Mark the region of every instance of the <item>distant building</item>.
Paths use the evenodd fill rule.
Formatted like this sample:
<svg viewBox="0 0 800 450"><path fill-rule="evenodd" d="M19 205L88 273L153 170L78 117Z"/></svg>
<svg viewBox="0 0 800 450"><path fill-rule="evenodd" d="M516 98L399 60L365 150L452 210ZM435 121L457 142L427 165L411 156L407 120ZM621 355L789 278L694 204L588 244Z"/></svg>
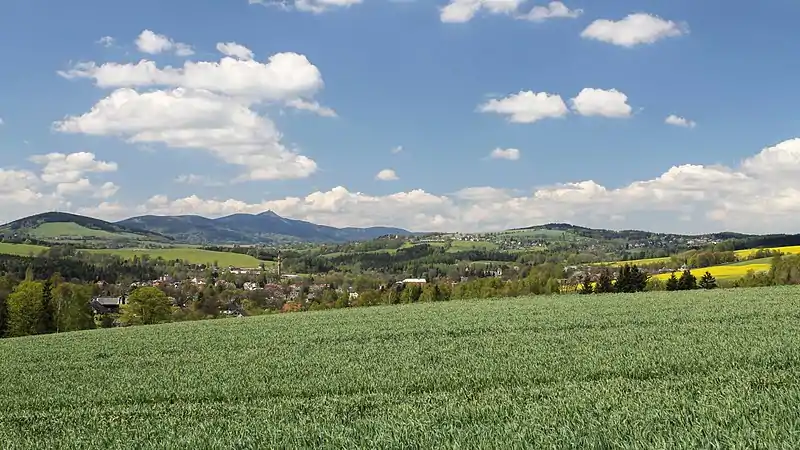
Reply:
<svg viewBox="0 0 800 450"><path fill-rule="evenodd" d="M95 297L90 304L94 314L114 314L119 312L121 306L126 303L125 297Z"/></svg>
<svg viewBox="0 0 800 450"><path fill-rule="evenodd" d="M425 284L427 283L426 279L416 278L408 278L398 282L397 284Z"/></svg>

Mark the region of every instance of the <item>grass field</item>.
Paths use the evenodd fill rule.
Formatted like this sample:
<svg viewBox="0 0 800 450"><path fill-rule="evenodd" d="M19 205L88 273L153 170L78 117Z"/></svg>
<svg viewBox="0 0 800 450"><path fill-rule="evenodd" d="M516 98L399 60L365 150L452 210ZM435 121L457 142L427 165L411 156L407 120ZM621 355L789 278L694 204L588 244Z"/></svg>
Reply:
<svg viewBox="0 0 800 450"><path fill-rule="evenodd" d="M48 247L41 246L37 245L19 244L4 243L0 243L0 254L14 255L19 256L28 256L32 254L36 255L48 249Z"/></svg>
<svg viewBox="0 0 800 450"><path fill-rule="evenodd" d="M124 248L126 249L110 249L84 250L91 253L100 254L113 254L127 259L131 259L135 256L141 256L146 254L153 258L161 257L167 260L181 259L192 264L211 264L216 262L222 267L233 266L237 267L252 268L258 267L263 262L267 265L273 264L272 262L259 260L251 256L247 255L229 252L219 252L193 248L138 249Z"/></svg>
<svg viewBox="0 0 800 450"><path fill-rule="evenodd" d="M96 249L82 250L90 253L101 254L113 254L129 260L136 256L148 255L152 258L162 257L167 260L181 259L192 264L211 264L216 261L221 267L233 266L247 268L257 268L262 262L269 267L275 262L258 260L252 256L229 252L219 252L187 247L178 248L146 249L127 248L121 249ZM32 253L35 255L47 249L47 247L34 245L0 243L0 254L6 254L22 256L28 256Z"/></svg>
<svg viewBox="0 0 800 450"><path fill-rule="evenodd" d="M800 448L800 287L585 296L561 296L492 301L470 301L352 309L183 323L0 340L0 440L6 448L568 448Z"/></svg>
<svg viewBox="0 0 800 450"><path fill-rule="evenodd" d="M57 223L53 222L40 224L36 227L29 230L29 234L39 239L49 239L66 236L70 237L87 238L118 239L124 236L106 231L87 228L72 222Z"/></svg>

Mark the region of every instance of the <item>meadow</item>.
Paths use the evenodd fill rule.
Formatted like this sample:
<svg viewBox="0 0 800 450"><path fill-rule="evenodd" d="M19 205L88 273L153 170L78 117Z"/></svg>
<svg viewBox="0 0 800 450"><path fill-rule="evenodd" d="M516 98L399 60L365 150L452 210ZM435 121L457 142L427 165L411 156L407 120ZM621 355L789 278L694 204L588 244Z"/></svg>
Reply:
<svg viewBox="0 0 800 450"><path fill-rule="evenodd" d="M131 259L135 256L147 255L151 258L156 258L161 257L166 260L171 260L180 259L192 264L203 264L210 265L216 262L221 267L226 267L231 266L245 268L256 268L262 263L268 266L275 263L268 261L262 261L249 255L230 252L223 252L213 251L195 248L183 247L181 248L141 249L134 248L112 249L102 249L82 250L90 253L115 255L127 259Z"/></svg>
<svg viewBox="0 0 800 450"><path fill-rule="evenodd" d="M776 287L752 289L540 297L359 308L91 331L0 340L0 441L8 448L524 448L800 448L800 287Z"/></svg>
<svg viewBox="0 0 800 450"><path fill-rule="evenodd" d="M4 243L0 243L0 254L3 254L19 256L24 256L37 255L46 250L48 250L48 247L36 245Z"/></svg>

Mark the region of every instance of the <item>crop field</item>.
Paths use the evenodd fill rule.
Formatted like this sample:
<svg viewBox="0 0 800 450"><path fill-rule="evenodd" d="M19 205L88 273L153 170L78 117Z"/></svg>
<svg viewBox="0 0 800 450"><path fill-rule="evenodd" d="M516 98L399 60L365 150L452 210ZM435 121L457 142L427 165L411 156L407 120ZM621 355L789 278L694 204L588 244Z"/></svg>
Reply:
<svg viewBox="0 0 800 450"><path fill-rule="evenodd" d="M127 259L131 259L135 256L147 255L151 258L156 258L161 257L167 260L181 259L192 264L212 264L216 262L222 267L232 266L236 267L251 268L259 267L262 262L269 266L274 263L269 261L261 261L249 255L227 252L221 252L192 248L182 247L184 248L142 249L129 248L121 249L111 249L83 250L91 253L100 254L112 254Z"/></svg>
<svg viewBox="0 0 800 450"><path fill-rule="evenodd" d="M751 289L522 298L377 307L190 322L0 340L0 440L5 448L244 448L660 448L800 448L800 287L776 287Z"/></svg>
<svg viewBox="0 0 800 450"><path fill-rule="evenodd" d="M117 234L102 230L91 229L74 223L56 223L53 222L41 224L36 227L29 230L31 235L39 239L50 239L65 236L83 238L93 238L116 239L123 237L139 237L141 236Z"/></svg>
<svg viewBox="0 0 800 450"><path fill-rule="evenodd" d="M14 255L19 256L28 256L32 254L37 255L43 251L48 250L48 247L36 245L20 244L4 243L0 243L0 254Z"/></svg>
<svg viewBox="0 0 800 450"><path fill-rule="evenodd" d="M742 263L714 266L703 268L691 269L691 273L699 279L706 271L710 272L713 276L719 280L732 279L737 279L743 277L752 269L754 272L769 271L771 267L771 263L767 262L763 263L753 263L747 264L743 262ZM652 277L663 280L670 278L670 273L665 273L661 274L655 275ZM680 271L676 271L676 276L680 277Z"/></svg>
<svg viewBox="0 0 800 450"><path fill-rule="evenodd" d="M606 264L612 266L619 266L625 264L633 264L641 266L644 265L669 262L670 257L660 257L658 258L652 258L624 261L601 263L595 263L598 264ZM800 254L800 246L787 246L783 247L777 247L765 248L767 249L781 252L785 254ZM746 258L761 249L755 248L749 249L738 250L733 253L740 259ZM751 263L748 261L741 261L737 264L746 264Z"/></svg>

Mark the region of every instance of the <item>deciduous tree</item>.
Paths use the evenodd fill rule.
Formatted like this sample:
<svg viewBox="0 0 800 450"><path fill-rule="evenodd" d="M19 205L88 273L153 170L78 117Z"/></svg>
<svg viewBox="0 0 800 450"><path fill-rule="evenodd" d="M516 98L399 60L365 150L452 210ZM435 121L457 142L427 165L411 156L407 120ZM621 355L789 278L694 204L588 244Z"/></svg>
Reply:
<svg viewBox="0 0 800 450"><path fill-rule="evenodd" d="M30 280L26 280L19 284L14 290L7 300L8 318L8 336L23 336L36 334L40 323L43 306L43 288L42 283Z"/></svg>
<svg viewBox="0 0 800 450"><path fill-rule="evenodd" d="M121 307L122 313L120 319L121 322L131 325L142 325L158 323L169 320L171 313L171 305L167 296L160 289L153 287L142 287L133 291L127 299L126 304Z"/></svg>

